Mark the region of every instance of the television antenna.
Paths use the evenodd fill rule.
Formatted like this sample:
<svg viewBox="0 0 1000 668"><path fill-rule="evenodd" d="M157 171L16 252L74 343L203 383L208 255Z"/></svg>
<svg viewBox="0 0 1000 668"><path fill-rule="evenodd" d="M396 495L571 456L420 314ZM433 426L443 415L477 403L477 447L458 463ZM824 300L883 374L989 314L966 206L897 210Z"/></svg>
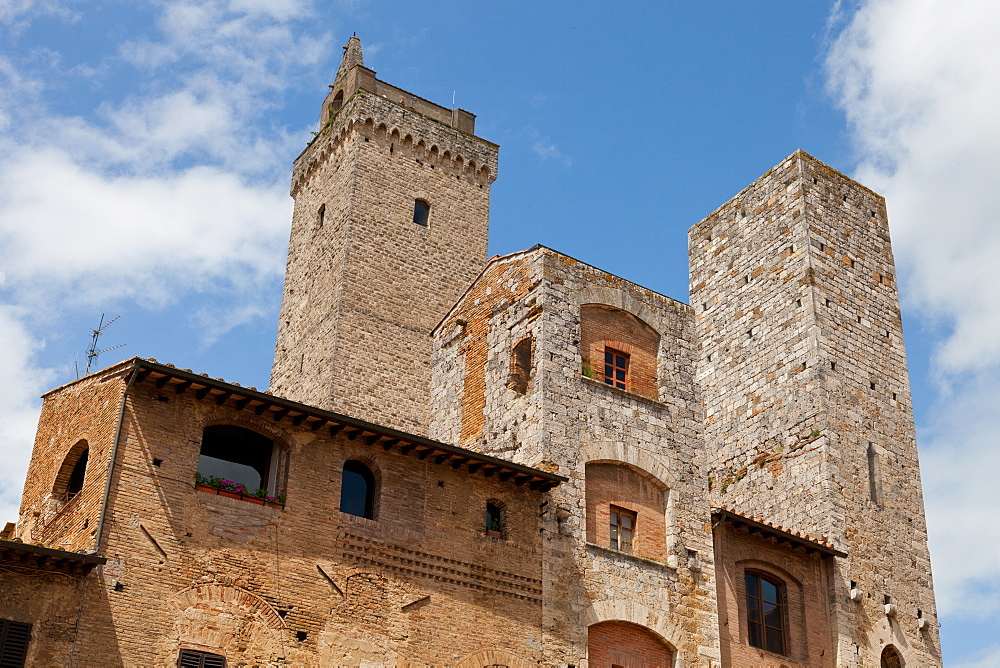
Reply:
<svg viewBox="0 0 1000 668"><path fill-rule="evenodd" d="M101 319L97 329L92 329L92 341L90 347L87 352L87 363L84 376L89 374L93 362L102 354L125 346L126 344L121 344L108 348L100 350L97 349L97 344L101 334L121 317L120 315L115 317L106 323L104 322L105 314L102 313Z"/></svg>

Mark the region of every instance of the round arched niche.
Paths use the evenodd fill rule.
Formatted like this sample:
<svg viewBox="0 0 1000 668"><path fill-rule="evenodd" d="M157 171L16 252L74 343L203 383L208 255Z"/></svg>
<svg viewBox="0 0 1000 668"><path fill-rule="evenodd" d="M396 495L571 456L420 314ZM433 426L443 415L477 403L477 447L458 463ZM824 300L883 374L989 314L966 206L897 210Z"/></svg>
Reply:
<svg viewBox="0 0 1000 668"><path fill-rule="evenodd" d="M588 626L588 665L593 666L655 666L665 668L672 666L675 652L666 640L647 627L624 621L610 620Z"/></svg>

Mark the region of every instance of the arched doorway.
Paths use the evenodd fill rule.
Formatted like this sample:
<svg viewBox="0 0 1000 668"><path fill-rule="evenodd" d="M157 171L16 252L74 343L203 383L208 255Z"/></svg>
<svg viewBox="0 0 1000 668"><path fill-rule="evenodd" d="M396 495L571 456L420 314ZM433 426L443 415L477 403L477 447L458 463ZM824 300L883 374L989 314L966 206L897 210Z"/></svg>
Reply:
<svg viewBox="0 0 1000 668"><path fill-rule="evenodd" d="M893 645L888 645L882 651L880 664L882 668L903 668L904 664L902 657Z"/></svg>
<svg viewBox="0 0 1000 668"><path fill-rule="evenodd" d="M673 651L660 637L644 627L632 623L617 621L608 621L592 625L588 630L588 665L592 668L670 668L673 664Z"/></svg>

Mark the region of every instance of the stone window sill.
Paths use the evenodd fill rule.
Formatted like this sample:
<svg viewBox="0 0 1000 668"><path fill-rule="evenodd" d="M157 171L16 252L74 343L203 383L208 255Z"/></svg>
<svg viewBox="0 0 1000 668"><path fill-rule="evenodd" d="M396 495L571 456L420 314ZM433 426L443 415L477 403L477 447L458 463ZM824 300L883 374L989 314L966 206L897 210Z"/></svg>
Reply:
<svg viewBox="0 0 1000 668"><path fill-rule="evenodd" d="M612 558L634 562L640 565L648 567L654 567L658 569L674 572L676 568L665 563L631 554L593 543L587 542L586 546L589 552L596 553L603 557Z"/></svg>
<svg viewBox="0 0 1000 668"><path fill-rule="evenodd" d="M579 377L584 383L592 387L598 388L609 393L614 394L626 399L635 400L659 409L666 409L666 405L658 400L647 397L609 385L602 381L582 375Z"/></svg>

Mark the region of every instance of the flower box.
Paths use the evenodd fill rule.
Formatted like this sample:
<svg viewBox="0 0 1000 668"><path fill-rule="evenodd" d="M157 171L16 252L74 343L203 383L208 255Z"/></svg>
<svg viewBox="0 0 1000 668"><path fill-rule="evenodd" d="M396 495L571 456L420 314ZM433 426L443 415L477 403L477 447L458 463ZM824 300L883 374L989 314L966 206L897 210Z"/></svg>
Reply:
<svg viewBox="0 0 1000 668"><path fill-rule="evenodd" d="M503 538L502 531L490 529L487 529L486 532L487 536L494 538Z"/></svg>

